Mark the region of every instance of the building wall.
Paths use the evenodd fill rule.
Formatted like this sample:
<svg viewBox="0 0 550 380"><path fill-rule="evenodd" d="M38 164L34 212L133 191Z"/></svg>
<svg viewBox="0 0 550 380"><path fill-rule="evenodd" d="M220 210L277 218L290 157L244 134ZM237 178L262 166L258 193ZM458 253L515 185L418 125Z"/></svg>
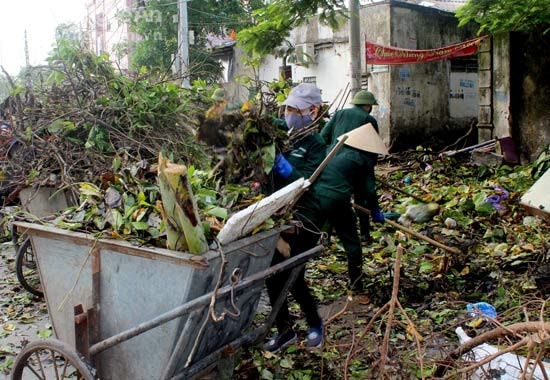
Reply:
<svg viewBox="0 0 550 380"><path fill-rule="evenodd" d="M286 64L291 66L293 81L297 83L305 81L315 83L322 91L323 100L332 104L336 98L340 98L349 82L349 58L350 54L347 34L345 25L336 32L328 27L312 22L302 27L293 30L289 39L299 49L308 53L311 58L310 62L297 62L294 57L290 57ZM283 64L283 57L268 56L263 62L258 72L260 80L272 81L279 79L280 68Z"/></svg>
<svg viewBox="0 0 550 380"><path fill-rule="evenodd" d="M478 97L478 76L477 72L451 72L450 78L449 110L451 119L471 118L476 116L479 108Z"/></svg>
<svg viewBox="0 0 550 380"><path fill-rule="evenodd" d="M129 65L129 57L127 54L120 56L116 53L116 46L120 44L125 44L138 38L135 34L130 32L127 25L117 19L117 13L130 10L134 6L135 0L89 0L86 4L87 10L91 46L96 54L106 53L110 53L110 60L116 64L119 69L128 69ZM142 11L137 13L136 17L142 17L159 23L163 22L160 13ZM160 35L154 38L163 38Z"/></svg>
<svg viewBox="0 0 550 380"><path fill-rule="evenodd" d="M476 99L469 98L467 107L459 99L451 97L451 64L448 60L410 65L371 66L362 58L363 86L374 93L379 103L373 110L373 114L378 120L382 139L394 149L419 143L438 134L448 137L449 131L461 133L466 121L477 116ZM381 44L414 49L432 49L460 42L475 37L475 30L467 28L458 29L458 22L453 14L430 8L394 1L385 1L363 6L360 10L361 38L361 57L365 57L365 41L369 41ZM322 90L324 100L340 107L349 107L349 97L342 99L350 81L349 23L345 20L337 31L311 22L292 31L289 40L297 47L312 54L314 59L309 66L288 62L292 67L292 77L295 82L314 81ZM270 56L265 59L258 72L258 80L272 81L279 77L279 67L283 65L283 59ZM466 80L473 80L478 85L471 74ZM451 104L453 104L453 114L451 118Z"/></svg>
<svg viewBox="0 0 550 380"><path fill-rule="evenodd" d="M479 111L477 123L478 137L479 141L486 141L494 138L493 128L494 130L493 118L492 83L493 69L492 42L492 38L487 38L481 42L478 51L478 87Z"/></svg>
<svg viewBox="0 0 550 380"><path fill-rule="evenodd" d="M542 31L535 31L529 34L521 33L506 33L494 35L483 43L484 53L480 54L480 87L479 98L481 103L478 130L480 142L493 138L512 137L524 163L532 161L550 144L550 76L546 75L550 62L550 35L544 35Z"/></svg>
<svg viewBox="0 0 550 380"><path fill-rule="evenodd" d="M380 134L386 144L391 145L391 115L393 99L392 82L391 78L393 69L388 65L369 65L365 58L362 61L362 67L366 75L367 89L374 93L378 103L378 106L373 107L372 115L378 120ZM392 27L390 22L391 18L391 11L390 2L362 7L361 12L361 29L363 33L361 46L362 50L361 57L366 57L365 46L366 41L372 42L384 45L389 45L389 41L391 41Z"/></svg>
<svg viewBox="0 0 550 380"><path fill-rule="evenodd" d="M442 60L434 62L390 66L391 84L390 124L391 128L389 141L394 142L393 147L397 149L402 145L420 144L428 140L438 140L442 138L448 138L450 133L460 135L464 131L465 121L477 116L477 104L472 105L472 96L469 100L471 107L457 107L457 103L466 103L464 98L451 97L451 60ZM425 8L420 12L417 7L402 3L393 3L391 9L391 38L390 45L414 49L433 49L463 41L475 37L474 30L467 28L458 28L458 22L454 15L431 8ZM460 78L467 79L461 74L456 73L460 85ZM456 112L451 118L451 104ZM473 86L478 87L475 79Z"/></svg>
<svg viewBox="0 0 550 380"><path fill-rule="evenodd" d="M493 115L493 137L503 137L512 136L511 99L511 93L510 80L511 76L510 65L510 41L508 33L493 38L492 57L493 66L492 73L492 93Z"/></svg>
<svg viewBox="0 0 550 380"><path fill-rule="evenodd" d="M512 135L525 160L532 161L536 159L541 152L545 150L550 143L550 76L547 71L550 66L550 34L543 35L543 31L536 31L530 34L513 33L510 37L511 51L510 57L511 67L510 71L511 93L511 107L513 116L512 125Z"/></svg>

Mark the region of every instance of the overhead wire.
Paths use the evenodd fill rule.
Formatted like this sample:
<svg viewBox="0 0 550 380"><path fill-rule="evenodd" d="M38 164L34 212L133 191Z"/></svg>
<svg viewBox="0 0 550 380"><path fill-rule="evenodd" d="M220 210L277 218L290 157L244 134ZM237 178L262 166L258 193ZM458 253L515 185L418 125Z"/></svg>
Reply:
<svg viewBox="0 0 550 380"><path fill-rule="evenodd" d="M223 16L215 14L208 12L202 11L188 6L188 9L191 10L195 11L195 12L210 16L215 17L213 18L224 19L233 22L233 18L231 18L228 16Z"/></svg>

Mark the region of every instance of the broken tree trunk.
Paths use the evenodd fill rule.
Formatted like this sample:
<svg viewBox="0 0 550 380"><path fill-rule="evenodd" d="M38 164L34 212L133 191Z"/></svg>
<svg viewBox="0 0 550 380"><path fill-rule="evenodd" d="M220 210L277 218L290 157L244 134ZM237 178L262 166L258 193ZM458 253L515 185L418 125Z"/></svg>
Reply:
<svg viewBox="0 0 550 380"><path fill-rule="evenodd" d="M167 237L167 248L172 250L181 251L188 251L193 254L200 254L205 253L208 249L208 245L200 219L190 183L187 174L187 166L171 163L168 158L163 157L161 152L159 155L158 178L161 198L162 200L162 214L165 222Z"/></svg>

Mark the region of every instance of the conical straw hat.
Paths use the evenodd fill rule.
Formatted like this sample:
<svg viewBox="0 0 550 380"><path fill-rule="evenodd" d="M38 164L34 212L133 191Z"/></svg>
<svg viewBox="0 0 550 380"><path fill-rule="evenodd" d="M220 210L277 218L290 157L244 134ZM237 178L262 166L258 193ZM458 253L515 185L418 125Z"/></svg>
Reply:
<svg viewBox="0 0 550 380"><path fill-rule="evenodd" d="M384 143L374 128L371 123L367 123L339 137L338 140L339 140L344 136L348 136L345 142L346 145L362 150L369 152L385 155L389 154L388 150Z"/></svg>

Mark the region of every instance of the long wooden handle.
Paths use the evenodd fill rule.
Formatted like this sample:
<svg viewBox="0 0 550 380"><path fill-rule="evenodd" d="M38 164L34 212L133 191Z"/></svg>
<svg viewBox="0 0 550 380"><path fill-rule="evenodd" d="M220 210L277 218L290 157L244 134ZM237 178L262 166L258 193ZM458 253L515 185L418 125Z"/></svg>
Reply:
<svg viewBox="0 0 550 380"><path fill-rule="evenodd" d="M314 172L309 178L310 185L315 181L329 162L340 149L349 136L343 134L340 138L339 142L334 146Z"/></svg>
<svg viewBox="0 0 550 380"><path fill-rule="evenodd" d="M462 253L459 249L445 245L435 240L421 234L415 231L389 219L385 219L385 222L396 228L408 233L429 243L435 246L456 254L460 254ZM370 210L356 204L353 204L353 207L358 210L370 215Z"/></svg>

